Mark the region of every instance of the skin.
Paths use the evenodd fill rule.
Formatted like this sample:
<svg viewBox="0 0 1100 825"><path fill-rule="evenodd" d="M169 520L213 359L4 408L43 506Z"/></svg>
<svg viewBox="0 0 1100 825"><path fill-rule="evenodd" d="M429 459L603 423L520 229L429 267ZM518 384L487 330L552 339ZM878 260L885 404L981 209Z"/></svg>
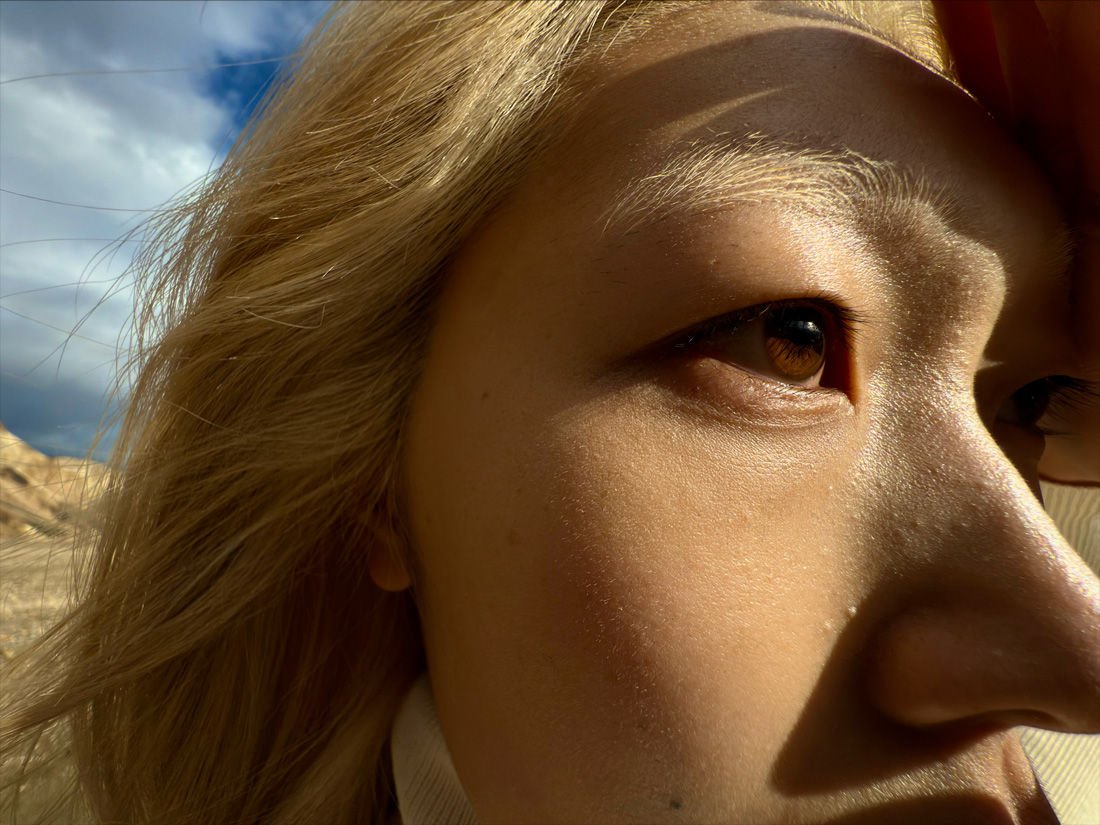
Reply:
<svg viewBox="0 0 1100 825"><path fill-rule="evenodd" d="M1100 598L1097 580L1066 544L1036 498L1042 435L1012 422L1012 393L1044 376L1076 373L1078 352L1069 330L1070 301L1050 271L1048 248L1059 227L1058 203L1044 178L967 94L886 45L838 24L783 14L775 4L718 4L648 36L623 62L602 70L572 127L520 189L463 247L449 275L410 424L404 490L418 571L425 644L441 725L460 780L482 822L1054 822L1012 730L1021 723L1071 732L1100 730ZM952 214L919 202L902 209L889 242L858 222L814 216L766 202L664 221L632 236L601 232L600 216L623 183L652 172L673 147L743 129L800 136L808 148L846 146L958 190ZM673 348L676 334L724 313L769 301L824 295L866 316L854 340L831 340L828 358L844 362L851 377L829 391L793 389L723 349ZM382 558L371 565L378 584L399 589L406 580Z"/></svg>

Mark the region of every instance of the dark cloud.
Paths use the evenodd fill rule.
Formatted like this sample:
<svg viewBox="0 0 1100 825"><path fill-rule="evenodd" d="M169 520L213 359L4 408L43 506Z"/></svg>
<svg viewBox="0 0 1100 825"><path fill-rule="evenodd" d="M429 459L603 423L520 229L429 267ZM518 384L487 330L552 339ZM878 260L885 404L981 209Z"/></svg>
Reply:
<svg viewBox="0 0 1100 825"><path fill-rule="evenodd" d="M47 455L85 456L108 411L107 397L73 382L32 380L0 373L0 420L14 434ZM113 442L115 433L113 429L105 434L94 456L102 461Z"/></svg>

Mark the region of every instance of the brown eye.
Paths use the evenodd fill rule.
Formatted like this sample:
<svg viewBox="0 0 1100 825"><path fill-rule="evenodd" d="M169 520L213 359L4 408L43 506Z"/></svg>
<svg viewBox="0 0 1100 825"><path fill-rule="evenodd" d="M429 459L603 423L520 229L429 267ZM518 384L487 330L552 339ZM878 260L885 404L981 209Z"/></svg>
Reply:
<svg viewBox="0 0 1100 825"><path fill-rule="evenodd" d="M674 345L780 383L807 388L839 389L848 393L848 354L845 345L863 318L854 311L817 299L759 304L711 320Z"/></svg>
<svg viewBox="0 0 1100 825"><path fill-rule="evenodd" d="M826 341L822 321L818 313L810 307L790 306L777 308L764 315L764 347L773 368L778 377L791 382L803 382L815 376L824 366Z"/></svg>

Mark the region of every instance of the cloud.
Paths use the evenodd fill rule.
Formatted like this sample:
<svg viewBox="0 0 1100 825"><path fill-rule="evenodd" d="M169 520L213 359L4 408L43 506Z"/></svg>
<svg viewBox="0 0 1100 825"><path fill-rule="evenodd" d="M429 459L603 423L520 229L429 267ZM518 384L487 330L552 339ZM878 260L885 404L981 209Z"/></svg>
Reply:
<svg viewBox="0 0 1100 825"><path fill-rule="evenodd" d="M81 387L57 383L46 386L22 380L7 374L0 374L0 394L6 398L6 411L5 424L9 420L17 423L20 429L12 431L21 438L49 455L66 455L83 457L89 451L107 408L107 397ZM108 431L93 457L105 460L108 443L116 433Z"/></svg>
<svg viewBox="0 0 1100 825"><path fill-rule="evenodd" d="M328 4L323 2L80 2L5 2L0 5L0 82L50 73L143 69L134 74L87 74L22 80L0 84L0 177L3 189L42 200L0 192L0 417L11 430L45 451L84 452L100 419L106 394L114 379L113 364L126 347L125 328L131 312L132 289L124 273L137 243L113 244L149 213L216 167L278 63L204 71L147 71L276 58L291 53ZM64 206L49 201L97 207Z"/></svg>

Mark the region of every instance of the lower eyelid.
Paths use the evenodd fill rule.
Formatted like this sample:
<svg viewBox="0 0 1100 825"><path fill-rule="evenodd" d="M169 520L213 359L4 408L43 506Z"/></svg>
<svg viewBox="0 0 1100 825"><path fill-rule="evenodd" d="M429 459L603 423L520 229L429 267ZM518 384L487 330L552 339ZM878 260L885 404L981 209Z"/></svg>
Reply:
<svg viewBox="0 0 1100 825"><path fill-rule="evenodd" d="M812 426L839 415L852 413L854 408L844 392L829 388L796 386L782 383L711 358L696 356L682 359L680 363L669 366L663 381L677 397L695 409L728 422L732 420L755 426L778 427Z"/></svg>

